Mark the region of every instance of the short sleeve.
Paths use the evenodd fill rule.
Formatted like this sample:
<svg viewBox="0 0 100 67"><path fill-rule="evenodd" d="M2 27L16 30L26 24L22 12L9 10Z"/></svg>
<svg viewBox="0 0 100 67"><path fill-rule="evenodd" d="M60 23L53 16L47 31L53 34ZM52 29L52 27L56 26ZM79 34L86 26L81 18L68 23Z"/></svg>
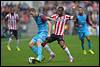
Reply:
<svg viewBox="0 0 100 67"><path fill-rule="evenodd" d="M57 17L57 15L55 14L51 16L51 18L56 19Z"/></svg>

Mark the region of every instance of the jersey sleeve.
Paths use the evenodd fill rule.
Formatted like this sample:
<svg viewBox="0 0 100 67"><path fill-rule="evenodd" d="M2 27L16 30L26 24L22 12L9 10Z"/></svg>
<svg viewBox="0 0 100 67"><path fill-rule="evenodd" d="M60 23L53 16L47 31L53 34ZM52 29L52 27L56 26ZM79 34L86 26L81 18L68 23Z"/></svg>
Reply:
<svg viewBox="0 0 100 67"><path fill-rule="evenodd" d="M50 17L55 20L56 20L57 15L55 14Z"/></svg>
<svg viewBox="0 0 100 67"><path fill-rule="evenodd" d="M74 18L72 17L74 16L67 15L65 15L65 18L69 20Z"/></svg>

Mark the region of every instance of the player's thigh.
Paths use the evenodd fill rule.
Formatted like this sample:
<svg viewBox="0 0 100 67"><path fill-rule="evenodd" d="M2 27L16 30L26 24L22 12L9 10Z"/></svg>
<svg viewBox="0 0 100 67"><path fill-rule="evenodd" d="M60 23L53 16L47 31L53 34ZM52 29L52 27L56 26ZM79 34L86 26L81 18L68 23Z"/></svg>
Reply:
<svg viewBox="0 0 100 67"><path fill-rule="evenodd" d="M60 36L57 36L58 45L59 44L61 45L65 43L63 36L59 35Z"/></svg>
<svg viewBox="0 0 100 67"><path fill-rule="evenodd" d="M15 35L16 40L18 40L18 32L19 31L15 30L13 32L14 37Z"/></svg>
<svg viewBox="0 0 100 67"><path fill-rule="evenodd" d="M83 40L85 37L85 33L83 32L78 32L78 36L80 40Z"/></svg>
<svg viewBox="0 0 100 67"><path fill-rule="evenodd" d="M39 41L42 43L45 42L47 37L48 37L48 33L46 32L42 32L37 35L39 35L38 40Z"/></svg>
<svg viewBox="0 0 100 67"><path fill-rule="evenodd" d="M33 37L32 41L36 43L37 46L40 46L42 42L43 43L46 39L47 35L48 34L41 32L39 33Z"/></svg>
<svg viewBox="0 0 100 67"><path fill-rule="evenodd" d="M56 36L53 34L52 33L50 37L46 39L48 44L49 43L50 43L56 40Z"/></svg>
<svg viewBox="0 0 100 67"><path fill-rule="evenodd" d="M90 34L87 30L87 32L85 32L85 36L87 40L90 40Z"/></svg>

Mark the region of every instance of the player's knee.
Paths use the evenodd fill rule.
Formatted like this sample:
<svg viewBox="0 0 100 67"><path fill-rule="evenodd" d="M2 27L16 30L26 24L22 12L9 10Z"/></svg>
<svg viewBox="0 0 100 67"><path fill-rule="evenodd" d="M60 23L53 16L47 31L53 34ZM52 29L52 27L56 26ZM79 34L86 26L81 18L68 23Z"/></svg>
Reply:
<svg viewBox="0 0 100 67"><path fill-rule="evenodd" d="M81 39L81 42L84 43L84 39Z"/></svg>
<svg viewBox="0 0 100 67"><path fill-rule="evenodd" d="M46 43L47 42L45 42L41 44L44 48L46 44Z"/></svg>
<svg viewBox="0 0 100 67"><path fill-rule="evenodd" d="M60 46L61 45L64 45L64 41L59 41Z"/></svg>
<svg viewBox="0 0 100 67"><path fill-rule="evenodd" d="M90 40L90 38L88 37L86 37L89 42Z"/></svg>
<svg viewBox="0 0 100 67"><path fill-rule="evenodd" d="M9 40L11 41L12 39L10 36Z"/></svg>
<svg viewBox="0 0 100 67"><path fill-rule="evenodd" d="M19 40L17 37L16 40Z"/></svg>
<svg viewBox="0 0 100 67"><path fill-rule="evenodd" d="M17 39L16 40L19 44L19 39Z"/></svg>
<svg viewBox="0 0 100 67"><path fill-rule="evenodd" d="M18 37L16 37L16 40L18 40Z"/></svg>
<svg viewBox="0 0 100 67"><path fill-rule="evenodd" d="M41 42L39 41L38 40L36 44L38 45L36 46L41 46Z"/></svg>
<svg viewBox="0 0 100 67"><path fill-rule="evenodd" d="M33 44L32 42L29 42L29 47L32 48Z"/></svg>
<svg viewBox="0 0 100 67"><path fill-rule="evenodd" d="M63 50L66 46L65 47L65 42L64 41L60 41L59 43L62 49L63 47Z"/></svg>
<svg viewBox="0 0 100 67"><path fill-rule="evenodd" d="M90 42L90 38L89 40L86 41Z"/></svg>
<svg viewBox="0 0 100 67"><path fill-rule="evenodd" d="M29 42L29 47L32 48L32 46Z"/></svg>

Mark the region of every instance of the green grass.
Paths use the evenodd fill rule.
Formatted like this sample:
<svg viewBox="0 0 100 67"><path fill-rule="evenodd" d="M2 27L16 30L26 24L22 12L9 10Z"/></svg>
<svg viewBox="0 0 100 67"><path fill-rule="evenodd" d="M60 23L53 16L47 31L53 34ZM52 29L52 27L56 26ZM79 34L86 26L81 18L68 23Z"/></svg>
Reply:
<svg viewBox="0 0 100 67"><path fill-rule="evenodd" d="M50 45L49 43L49 45L56 55L55 59L52 61L48 63L47 62L49 57L49 53L43 48L43 54L45 58L44 62L41 63L31 64L28 63L28 57L31 56L35 56L34 54L28 46L28 44L32 37L24 38L20 39L20 46L21 50L20 52L16 51L16 42L14 39L11 45L12 51L10 52L8 51L6 46L7 44L7 39L1 39L1 66L99 66L99 38L95 36L91 36L92 48L95 52L95 55L92 55L88 53L87 55L83 55L82 52L81 48L80 41L77 36L65 36L65 42L68 43L67 45L70 51L74 58L74 62L72 63L70 63L68 57L65 52L64 52L62 48L60 48L59 43L58 45L56 41L51 43ZM85 48L88 52L88 48L86 38L85 41Z"/></svg>

